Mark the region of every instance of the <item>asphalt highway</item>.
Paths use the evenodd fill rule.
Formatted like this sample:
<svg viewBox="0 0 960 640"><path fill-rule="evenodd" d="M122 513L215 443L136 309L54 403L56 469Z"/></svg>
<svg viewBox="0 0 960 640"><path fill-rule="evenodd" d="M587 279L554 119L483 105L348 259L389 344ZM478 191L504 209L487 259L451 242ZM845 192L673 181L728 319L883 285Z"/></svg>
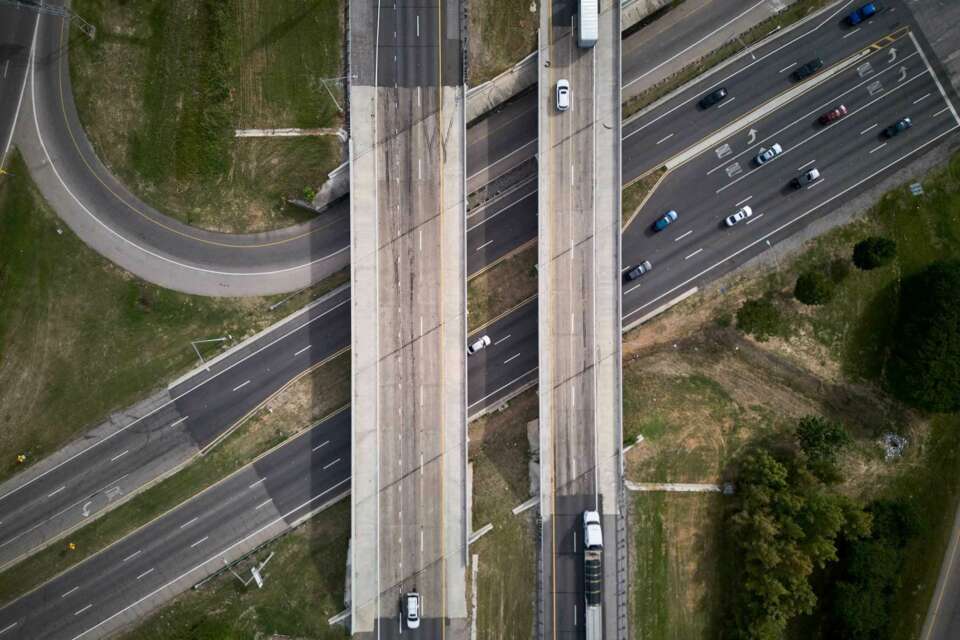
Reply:
<svg viewBox="0 0 960 640"><path fill-rule="evenodd" d="M37 17L33 12L17 9L5 5L0 7L0 169L5 168L6 157L12 141L15 123L20 106L29 61L30 49Z"/></svg>
<svg viewBox="0 0 960 640"><path fill-rule="evenodd" d="M749 146L743 136L729 140L729 159L709 149L670 174L624 236L624 264L646 257L654 262L654 270L636 287L624 287L624 323L637 319L682 292L722 275L766 248L786 238L813 219L828 214L910 160L949 136L957 127L952 105L945 102L940 86L919 53L911 55L918 45L930 57L922 35L915 33L891 44L909 76L899 83L899 65L883 64L890 51L889 43L871 59L872 71L852 82L854 86L874 75L884 90L869 97L871 81L849 93L850 71L780 108L758 123L755 143ZM350 344L345 333L335 334L334 327L348 327L348 311L331 310L312 335L308 325L283 337L271 336L272 345L241 361L239 354L224 361L221 387L197 390L199 405L218 402L214 396L225 395L224 405L241 397L232 389L248 380L246 391L266 392L283 384L293 374ZM468 359L470 412L474 414L536 379L536 316L532 301L481 330L495 341L488 351ZM842 60L858 48L849 43L862 35L865 42L874 42L891 32L892 26L913 26L908 9L897 1L886 5L897 13L894 25L889 13L850 36L834 20L823 25L834 32L816 52L828 60ZM636 151L624 147L624 166L654 166L666 156L657 151L657 126L634 136L647 142ZM849 104L851 114L831 127L829 134L818 135L813 108L835 98ZM784 192L784 185L810 159L824 167L824 180L818 186L796 193ZM784 145L784 155L758 170L747 162L752 147L770 133ZM753 223L720 230L719 221L748 196L756 212ZM913 116L915 126L886 144L872 133L900 114ZM648 226L664 206L680 210L679 222L658 236L648 235ZM230 423L213 414L202 424L194 425L193 447L227 428ZM776 89L741 100L755 106L776 96L786 86L778 76L752 76L754 85L777 83ZM526 196L510 210L490 219L498 225L508 218L531 216L535 223L536 209ZM33 497L16 499L43 503L59 485L51 476L49 485L29 484L20 491ZM73 487L76 472L62 475L64 504L73 504L90 493ZM104 619L135 600L99 604L84 614ZM800 59L792 48L777 53L781 63L767 66L774 73ZM104 449L99 463L88 458L85 467L113 471L105 461L123 451ZM737 105L738 100L711 115L718 118L703 130L711 132L726 124L722 112ZM294 360L304 347L311 359L286 370L274 364ZM0 631L21 618L6 615L13 605L0 611ZM689 91L698 96L715 84L713 78ZM0 539L20 533L2 521ZM38 629L50 623L48 617L29 617ZM741 162L741 173L728 177L727 166ZM34 523L55 510L37 508ZM69 572L52 583L59 589L74 572ZM685 193L691 182L697 183L698 198ZM689 99L685 94L669 102L674 107ZM0 511L4 509L14 494L0 498ZM82 455L100 456L100 445ZM113 477L99 475L104 481L91 487L105 486ZM946 98L955 101L952 91L946 87ZM514 248L530 239L516 238ZM510 118L506 109L495 116ZM835 138L845 146L829 144ZM776 48L776 41L764 46Z"/></svg>

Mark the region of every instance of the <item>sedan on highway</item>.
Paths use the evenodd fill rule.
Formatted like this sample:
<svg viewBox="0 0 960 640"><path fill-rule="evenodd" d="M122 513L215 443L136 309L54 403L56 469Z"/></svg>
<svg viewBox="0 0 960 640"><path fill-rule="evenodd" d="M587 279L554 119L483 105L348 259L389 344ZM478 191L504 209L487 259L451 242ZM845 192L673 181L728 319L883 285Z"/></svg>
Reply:
<svg viewBox="0 0 960 640"><path fill-rule="evenodd" d="M812 168L801 175L792 179L791 186L795 189L799 189L820 179L821 175L817 168Z"/></svg>
<svg viewBox="0 0 960 640"><path fill-rule="evenodd" d="M487 335L483 335L478 339L474 342L468 346L467 351L470 356L485 348L491 344L491 338Z"/></svg>
<svg viewBox="0 0 960 640"><path fill-rule="evenodd" d="M674 210L669 210L653 224L653 229L656 231L662 231L673 222L677 220L678 216L677 212Z"/></svg>
<svg viewBox="0 0 960 640"><path fill-rule="evenodd" d="M633 266L628 269L624 275L625 280L629 282L637 279L652 269L651 261L644 261L641 263Z"/></svg>
<svg viewBox="0 0 960 640"><path fill-rule="evenodd" d="M877 7L875 3L871 2L860 7L849 14L846 19L847 23L851 26L855 26L859 24L864 20L871 17L877 13Z"/></svg>
<svg viewBox="0 0 960 640"><path fill-rule="evenodd" d="M904 117L888 127L883 132L884 137L891 138L912 127L912 119L909 117Z"/></svg>
<svg viewBox="0 0 960 640"><path fill-rule="evenodd" d="M744 206L736 212L725 219L725 223L727 227L731 227L741 221L751 217L752 215L752 210L750 206Z"/></svg>
<svg viewBox="0 0 960 640"><path fill-rule="evenodd" d="M720 87L700 99L699 105L701 109L707 109L723 100L728 95L728 91L725 87Z"/></svg>
<svg viewBox="0 0 960 640"><path fill-rule="evenodd" d="M819 119L820 124L825 125L829 124L839 119L848 114L848 109L845 105L841 104L839 106L821 115Z"/></svg>
<svg viewBox="0 0 960 640"><path fill-rule="evenodd" d="M813 75L823 67L823 60L818 57L811 60L799 67L793 72L792 76L795 81L801 81Z"/></svg>
<svg viewBox="0 0 960 640"><path fill-rule="evenodd" d="M754 160L757 165L762 165L771 160L775 157L781 154L783 150L781 145L779 143L775 143L770 148L766 149L761 148L760 153L756 156Z"/></svg>

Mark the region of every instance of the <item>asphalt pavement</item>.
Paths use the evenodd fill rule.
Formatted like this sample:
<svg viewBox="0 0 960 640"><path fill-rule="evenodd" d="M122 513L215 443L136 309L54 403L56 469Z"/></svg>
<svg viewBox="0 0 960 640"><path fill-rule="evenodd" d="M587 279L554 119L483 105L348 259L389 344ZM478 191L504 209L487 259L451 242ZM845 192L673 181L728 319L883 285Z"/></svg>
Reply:
<svg viewBox="0 0 960 640"><path fill-rule="evenodd" d="M29 66L30 51L37 18L35 13L5 5L0 7L0 169L5 169L7 156L11 145Z"/></svg>
<svg viewBox="0 0 960 640"><path fill-rule="evenodd" d="M743 165L743 173L727 178L726 165L708 175L720 163L713 148L690 161L667 179L624 237L624 258L626 262L644 255L654 255L656 262L653 271L637 290L624 289L624 311L631 322L694 285L707 282L729 271L766 248L786 238L813 219L826 215L933 146L952 138L954 113L943 97L956 102L951 88L935 81L929 71L897 89L897 83L886 79L892 74L899 76L899 69L887 71L880 61L865 77L875 73L887 96L848 116L851 125L865 119L863 128L847 127L843 120L834 125L851 150L850 161L838 161L839 147L832 151L826 141L832 134L805 139L817 133L812 120L807 120L807 132L799 122L783 131L785 153L774 162L758 170ZM493 350L480 359L470 358L470 406L473 413L509 394L511 387L529 383L531 374L536 377L536 320L524 322L523 315L533 318L535 304L528 303L512 314L500 319L484 331L511 336L497 347L511 352L502 359L493 359ZM694 202L682 205L680 222L692 225L684 230L694 232L677 242L673 242L680 234L648 237L645 230L661 206L673 206L672 197L682 198L685 188L671 186L671 179L689 171L691 177L713 186L713 197L719 201L715 208ZM298 351L287 346L298 333L294 333L235 367L237 384L259 377L273 375L263 363L267 353L277 350L289 359ZM883 141L861 131L874 124L881 127L885 117L906 109L917 114L914 127L882 147ZM802 193L779 193L787 180L810 158L827 167L823 183ZM811 102L805 99L784 106L769 116L772 120L759 131L757 141L769 131L775 131L808 114L817 103L810 95ZM749 225L744 223L730 230L720 229L716 225L729 208L749 196L756 200L756 212L765 214ZM905 6L892 1L888 6L898 12L894 25L879 20L860 29L874 29L867 39L873 42L890 33L890 26L913 26L912 20ZM638 164L649 166L655 161L656 141L652 130L645 136L649 143L638 152L624 147L624 166L635 157ZM846 32L835 22L829 22L835 36L827 41L829 47L843 49L850 40L861 36L860 31L845 39ZM921 33L913 33L902 44L904 59L917 45L930 59L930 52ZM851 112L881 94L865 98L869 91L864 84L851 96ZM680 242L704 239L707 232L721 235L710 236L708 244L691 246L693 251L704 249L694 257L680 250ZM823 101L835 98L848 99L835 91L837 83L832 81L823 85ZM730 142L731 154L738 154L750 148L744 139ZM798 61L798 55L782 55L777 71ZM917 70L918 55L900 61L908 65L908 72ZM304 342L311 352L323 343L323 336ZM228 422L210 422L210 434L226 428ZM331 329L336 322L332 315L322 326ZM712 252L716 242L723 244L727 251ZM38 490L34 499L42 501L49 494ZM518 209L509 215L531 215L526 210ZM112 615L110 607L101 608L102 617ZM775 92L767 96L756 96L751 101L770 99ZM526 333L526 343L515 337L515 333ZM707 86L692 88L691 93L700 94ZM524 332L515 332L514 327L533 328ZM780 222L772 228L764 226L774 220ZM493 219L500 223L505 219L504 214ZM709 188L704 186L704 194L710 198ZM712 131L726 123L718 121ZM84 496L74 493L74 501ZM344 338L338 348L347 346ZM110 469L101 463L97 468ZM475 379L475 371L483 372ZM837 61L844 57L836 53ZM712 85L712 79L702 84Z"/></svg>

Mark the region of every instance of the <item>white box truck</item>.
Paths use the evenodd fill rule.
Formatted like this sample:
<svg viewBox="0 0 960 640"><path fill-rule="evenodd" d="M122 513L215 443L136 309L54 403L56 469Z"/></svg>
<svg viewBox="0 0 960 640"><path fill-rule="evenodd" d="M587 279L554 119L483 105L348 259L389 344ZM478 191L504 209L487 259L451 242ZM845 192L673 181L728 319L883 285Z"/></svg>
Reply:
<svg viewBox="0 0 960 640"><path fill-rule="evenodd" d="M602 640L602 554L603 550L602 531L600 521L600 514L596 511L585 511L583 515L584 535L584 580L585 602L585 632L586 640Z"/></svg>
<svg viewBox="0 0 960 640"><path fill-rule="evenodd" d="M579 0L578 27L578 46L582 48L591 48L596 44L598 37L598 21L599 15L598 0Z"/></svg>

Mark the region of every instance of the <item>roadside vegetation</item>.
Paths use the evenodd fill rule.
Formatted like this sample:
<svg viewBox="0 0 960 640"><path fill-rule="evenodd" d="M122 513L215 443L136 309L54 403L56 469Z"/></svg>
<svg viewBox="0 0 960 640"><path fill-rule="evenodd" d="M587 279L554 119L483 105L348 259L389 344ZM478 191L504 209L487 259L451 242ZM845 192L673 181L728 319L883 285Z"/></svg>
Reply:
<svg viewBox="0 0 960 640"><path fill-rule="evenodd" d="M735 637L905 640L918 636L934 589L960 493L960 376L956 375L960 340L960 219L960 154L922 180L925 194L915 198L905 186L888 192L863 218L811 241L795 256L747 274L737 274L625 336L624 425L626 442L644 437L628 454L628 477L637 482L735 483L734 496L638 493L632 500L636 525L633 608L635 629L642 638L712 638L721 629Z"/></svg>
<svg viewBox="0 0 960 640"><path fill-rule="evenodd" d="M224 299L189 296L150 285L113 266L84 245L44 204L31 182L23 161L16 154L10 156L9 174L0 178L0 408L0 443L6 454L0 458L0 480L17 472L16 454L25 453L28 465L53 452L115 411L130 406L170 379L199 364L190 341L232 335L223 345L210 345L202 352L206 358L277 320L323 292L346 281L346 270L274 309L269 307L285 297Z"/></svg>
<svg viewBox="0 0 960 640"><path fill-rule="evenodd" d="M625 119L638 112L712 68L777 31L796 22L827 5L831 0L796 0L788 8L760 23L738 37L705 56L695 63L684 68L657 84L629 99L622 106L622 117Z"/></svg>
<svg viewBox="0 0 960 640"><path fill-rule="evenodd" d="M307 219L311 214L284 201L316 190L341 160L340 140L334 135L294 138L234 138L235 128L340 128L342 120L337 104L344 105L343 89L336 79L343 75L344 9L340 0L228 0L135 0L124 3L78 0L72 8L98 28L93 42L78 33L71 40L71 77L79 116L102 161L139 197L162 212L199 227L232 232L255 231L280 227Z"/></svg>
<svg viewBox="0 0 960 640"><path fill-rule="evenodd" d="M501 314L513 308L536 294L538 285L537 274L538 247L535 241L524 248L470 279L467 286L468 316L468 332L486 324Z"/></svg>
<svg viewBox="0 0 960 640"><path fill-rule="evenodd" d="M468 81L468 87L476 87L504 72L536 49L539 18L538 0L479 0L469 3Z"/></svg>
<svg viewBox="0 0 960 640"><path fill-rule="evenodd" d="M0 573L0 603L6 603L101 550L143 525L187 500L323 418L344 408L350 401L350 353L345 352L289 385L250 417L205 456L197 458L172 475L71 534L61 543L54 544ZM67 541L76 544L76 551L66 550Z"/></svg>
<svg viewBox="0 0 960 640"><path fill-rule="evenodd" d="M488 415L470 423L470 461L473 467L473 531L491 523L494 528L471 546L470 553L478 558L477 595L478 610L477 637L483 640L533 638L536 589L536 554L537 530L535 526L536 507L516 516L511 510L530 498L529 462L530 458L526 424L538 416L538 397L535 390L529 390L511 400L506 409Z"/></svg>
<svg viewBox="0 0 960 640"><path fill-rule="evenodd" d="M666 174L666 167L661 167L623 188L621 199L621 225L624 230L632 221L648 197Z"/></svg>
<svg viewBox="0 0 960 640"><path fill-rule="evenodd" d="M317 515L292 532L262 547L250 558L236 567L237 572L249 579L249 568L273 556L263 571L265 587L259 590L254 583L244 586L229 572L224 572L197 589L186 592L154 614L146 618L134 629L118 636L124 640L232 640L266 638L308 638L319 640L350 637L344 626L328 626L328 619L344 609L343 597L346 575L346 556L350 532L350 501L343 501Z"/></svg>

